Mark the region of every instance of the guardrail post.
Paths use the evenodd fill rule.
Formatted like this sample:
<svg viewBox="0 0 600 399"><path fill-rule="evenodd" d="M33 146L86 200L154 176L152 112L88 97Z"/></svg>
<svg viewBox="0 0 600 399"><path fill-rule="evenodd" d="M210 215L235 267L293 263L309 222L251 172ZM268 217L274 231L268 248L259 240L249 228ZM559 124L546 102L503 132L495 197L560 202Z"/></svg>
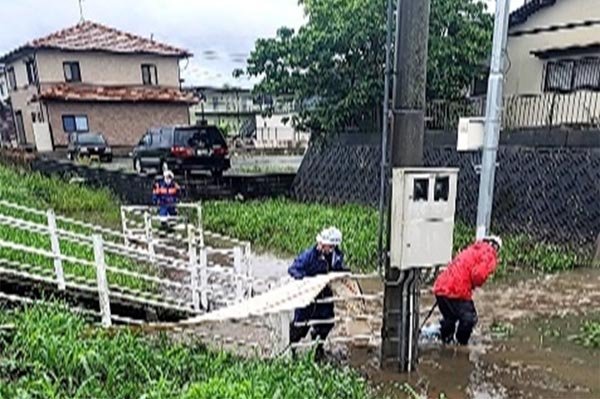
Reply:
<svg viewBox="0 0 600 399"><path fill-rule="evenodd" d="M197 217L197 224L199 244L200 247L204 247L204 237L203 222L202 207L201 202L196 203Z"/></svg>
<svg viewBox="0 0 600 399"><path fill-rule="evenodd" d="M252 296L253 282L252 283L253 277L252 263L251 244L249 243L245 243L244 248L244 263L245 275L247 279L246 282L247 282L246 287L247 292L246 293L248 298Z"/></svg>
<svg viewBox="0 0 600 399"><path fill-rule="evenodd" d="M153 236L152 227L152 215L146 211L143 213L144 217L144 224L145 232L148 248L148 252L150 255L151 262L155 264L155 252Z"/></svg>
<svg viewBox="0 0 600 399"><path fill-rule="evenodd" d="M127 218L126 211L124 206L121 206L120 212L121 216L122 230L124 237L124 243L125 247L130 245L129 237L129 233L127 223Z"/></svg>
<svg viewBox="0 0 600 399"><path fill-rule="evenodd" d="M102 236L97 234L93 236L94 256L96 267L96 271L97 283L99 299L100 311L102 319L101 323L103 327L111 327L111 313L110 304L109 289L106 272L106 268L104 252L104 248Z"/></svg>
<svg viewBox="0 0 600 399"><path fill-rule="evenodd" d="M278 354L283 355L288 348L290 344L290 324L292 320L291 315L289 311L282 311L277 314L279 325L279 333L280 333L278 345Z"/></svg>
<svg viewBox="0 0 600 399"><path fill-rule="evenodd" d="M47 219L52 250L54 257L53 261L54 265L55 273L59 290L65 290L66 288L63 267L61 256L59 237L58 238L57 229L56 216L53 210L49 209L47 212Z"/></svg>
<svg viewBox="0 0 600 399"><path fill-rule="evenodd" d="M208 256L206 247L200 247L199 272L199 279L200 283L199 287L200 293L200 302L204 310L208 310L209 306L208 299Z"/></svg>
<svg viewBox="0 0 600 399"><path fill-rule="evenodd" d="M189 256L190 278L190 285L191 289L192 303L194 310L199 311L200 309L200 299L198 290L199 286L198 281L198 256L197 245L194 228L191 224L188 227L188 250Z"/></svg>
<svg viewBox="0 0 600 399"><path fill-rule="evenodd" d="M243 287L245 278L242 262L242 246L235 246L233 250L234 258L234 267L235 289L235 293L236 301L242 301L244 297Z"/></svg>

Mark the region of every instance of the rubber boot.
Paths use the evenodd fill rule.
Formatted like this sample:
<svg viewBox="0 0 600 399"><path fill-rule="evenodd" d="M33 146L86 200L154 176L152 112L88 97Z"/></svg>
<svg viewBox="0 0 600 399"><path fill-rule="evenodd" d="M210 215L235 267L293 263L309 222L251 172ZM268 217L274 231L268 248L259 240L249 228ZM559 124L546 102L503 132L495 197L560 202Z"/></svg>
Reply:
<svg viewBox="0 0 600 399"><path fill-rule="evenodd" d="M314 356L314 361L318 363L322 363L326 360L326 356L324 348L323 339L314 330L312 331L311 332L311 337L313 341L318 341L318 342L315 349Z"/></svg>
<svg viewBox="0 0 600 399"><path fill-rule="evenodd" d="M318 363L322 363L326 360L326 356L323 344L319 343L320 344L317 344L314 355L314 361Z"/></svg>

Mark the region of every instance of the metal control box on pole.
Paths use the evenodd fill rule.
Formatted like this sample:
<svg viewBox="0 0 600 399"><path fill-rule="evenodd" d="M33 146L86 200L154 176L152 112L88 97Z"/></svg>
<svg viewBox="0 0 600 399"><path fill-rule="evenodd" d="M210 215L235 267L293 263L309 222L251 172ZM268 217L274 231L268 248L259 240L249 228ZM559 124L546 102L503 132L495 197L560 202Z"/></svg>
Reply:
<svg viewBox="0 0 600 399"><path fill-rule="evenodd" d="M393 188L392 197L390 267L404 270L418 268L424 269L437 267L446 265L452 258L453 239L457 190L458 168L394 168L393 173Z"/></svg>

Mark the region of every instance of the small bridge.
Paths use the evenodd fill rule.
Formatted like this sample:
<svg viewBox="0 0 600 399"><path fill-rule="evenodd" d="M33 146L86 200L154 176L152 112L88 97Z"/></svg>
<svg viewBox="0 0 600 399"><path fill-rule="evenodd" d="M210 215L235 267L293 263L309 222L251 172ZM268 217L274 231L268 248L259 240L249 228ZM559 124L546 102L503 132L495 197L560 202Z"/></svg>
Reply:
<svg viewBox="0 0 600 399"><path fill-rule="evenodd" d="M317 302L335 303L336 317L331 320L308 320L304 326L335 322L336 327L328 341L329 345L379 346L383 296L379 277L347 274L328 275L299 281L281 281L276 286L253 278L251 263L251 247L249 243L205 230L202 221L201 204L183 204L178 207L178 217L158 218L155 208L144 206L125 206L121 208L121 231L116 230L58 215L52 210L42 210L0 200L0 285L0 302L36 303L56 299L62 300L70 309L99 321L107 328L114 323L141 325L144 330L192 331L196 335L210 337L210 341L222 347L231 344L235 351L241 347L260 348L265 356L274 356L292 347L311 346L310 341L289 345L288 334L293 309ZM333 288L334 297L314 300L326 284ZM254 290L258 286L267 287L267 292L259 293Z"/></svg>

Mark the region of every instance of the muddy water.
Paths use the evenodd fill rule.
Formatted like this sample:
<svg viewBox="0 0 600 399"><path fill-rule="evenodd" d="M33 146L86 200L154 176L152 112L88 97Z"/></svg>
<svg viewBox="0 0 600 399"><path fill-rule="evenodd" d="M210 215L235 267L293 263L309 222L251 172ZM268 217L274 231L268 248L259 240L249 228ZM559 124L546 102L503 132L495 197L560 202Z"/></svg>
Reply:
<svg viewBox="0 0 600 399"><path fill-rule="evenodd" d="M252 275L255 279L254 288L255 292L259 293L267 290L269 285L277 285L288 276L287 269L292 263L294 259L283 259L268 253L264 253L260 254L253 254L251 260L251 265Z"/></svg>
<svg viewBox="0 0 600 399"><path fill-rule="evenodd" d="M443 346L436 343L422 343L418 370L410 375L401 376L365 366L378 355L377 350L360 349L351 351L350 363L367 374L382 394L394 398L410 397L401 386L408 382L420 396L437 399L442 393L449 398L503 399L508 398L600 398L600 349L585 349L572 341L584 319L600 320L600 269L588 269L520 281L516 280L490 284L476 294L475 299L481 319L469 347ZM422 315L433 301L430 293L424 291ZM434 323L440 314L433 314Z"/></svg>
<svg viewBox="0 0 600 399"><path fill-rule="evenodd" d="M518 278L490 283L475 293L475 299L480 321L474 333L472 344L466 348L423 342L420 348L420 362L416 372L403 376L382 372L377 366L379 347L348 348L341 358L365 374L382 395L392 398L410 397L401 386L408 382L418 394L426 398L438 398L442 393L449 398L499 399L510 398L569 398L600 399L600 351L584 348L571 341L583 319L600 318L600 269L586 269L550 276L522 279ZM195 335L201 332L220 347L242 353L248 349L215 338L215 334L258 343L252 350L269 357L273 352L261 350L274 344L276 323L264 319L202 327L190 334ZM255 255L252 260L254 278L277 284L281 278L285 278L291 259L280 259L269 254ZM378 280L361 282L364 293L382 292L382 285ZM426 288L422 293L422 317L427 313L433 302L432 294ZM368 312L377 315L382 314L381 301L368 306ZM437 322L440 316L436 311L430 321ZM336 361L340 360L339 354L334 354ZM260 286L258 291L269 288ZM344 311L338 308L338 315Z"/></svg>
<svg viewBox="0 0 600 399"><path fill-rule="evenodd" d="M541 323L537 320L525 320L515 325L514 335L506 338L481 338L468 348L430 344L421 347L420 363L416 372L408 376L400 376L375 370L365 370L375 384L379 386L380 392L391 397L407 397L400 385L406 382L410 384L418 394L428 398L438 398L442 393L450 398L558 398L600 398L600 357L598 352L580 347L569 341L567 337L558 337L553 339L541 340L545 330L537 330ZM548 326L557 326L563 323L563 319L551 321ZM576 317L570 320L578 327L580 319Z"/></svg>

